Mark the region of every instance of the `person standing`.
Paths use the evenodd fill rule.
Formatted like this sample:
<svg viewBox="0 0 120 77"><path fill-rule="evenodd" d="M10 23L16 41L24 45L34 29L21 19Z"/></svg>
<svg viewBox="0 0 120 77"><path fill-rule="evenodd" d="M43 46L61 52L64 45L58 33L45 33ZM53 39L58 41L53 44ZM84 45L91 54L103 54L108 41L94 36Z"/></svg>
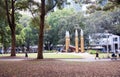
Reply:
<svg viewBox="0 0 120 77"><path fill-rule="evenodd" d="M97 50L95 54L95 59L98 59L96 58L100 59L99 56L99 54Z"/></svg>
<svg viewBox="0 0 120 77"><path fill-rule="evenodd" d="M24 46L25 57L28 57L27 50L28 49Z"/></svg>

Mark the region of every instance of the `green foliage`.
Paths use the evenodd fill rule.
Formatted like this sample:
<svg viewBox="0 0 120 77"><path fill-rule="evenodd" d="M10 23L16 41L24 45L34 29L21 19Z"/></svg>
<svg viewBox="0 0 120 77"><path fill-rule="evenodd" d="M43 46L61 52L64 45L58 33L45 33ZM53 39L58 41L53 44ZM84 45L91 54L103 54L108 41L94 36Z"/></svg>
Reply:
<svg viewBox="0 0 120 77"><path fill-rule="evenodd" d="M0 21L0 41L1 45L4 45L4 47L8 47L10 44L10 39L11 41L10 34L10 29L7 24L6 20L4 19L5 17L2 18L1 16Z"/></svg>
<svg viewBox="0 0 120 77"><path fill-rule="evenodd" d="M45 34L45 41L49 41L50 42L54 45L58 44L59 36L59 32L63 26L60 24L64 24L67 22L64 22L64 19L74 14L74 10L72 9L65 9L61 10L57 10L56 12L50 13L50 15L46 18L48 19L46 19L50 26L51 26L50 29L51 30L46 31ZM61 26L60 27L60 25L61 25ZM64 35L64 34L63 33L63 35Z"/></svg>
<svg viewBox="0 0 120 77"><path fill-rule="evenodd" d="M97 53L96 52L96 50L88 50L88 53L93 54Z"/></svg>
<svg viewBox="0 0 120 77"><path fill-rule="evenodd" d="M80 12L74 13L76 12L72 9L64 9L62 10L57 10L57 11L52 13L48 16L47 21L51 27L50 30L46 31L45 34L45 41L49 41L50 42L54 45L59 44L63 44L64 46L65 40L65 32L68 30L70 32L70 36L71 44L74 45L75 29L77 28L80 34L80 29L84 29L82 30L87 31L88 28L84 25L86 25L85 22L86 19L82 13ZM85 37L90 33L88 32L84 32Z"/></svg>
<svg viewBox="0 0 120 77"><path fill-rule="evenodd" d="M44 53L55 53L56 52L57 54L56 50L46 50L48 51L44 51Z"/></svg>
<svg viewBox="0 0 120 77"><path fill-rule="evenodd" d="M5 15L6 15L5 9L4 0L0 0L0 19L5 19Z"/></svg>
<svg viewBox="0 0 120 77"><path fill-rule="evenodd" d="M19 23L22 24L20 25L25 27L29 25L29 22L31 18L30 16L23 14L22 15L22 16L19 21Z"/></svg>
<svg viewBox="0 0 120 77"><path fill-rule="evenodd" d="M21 23L21 25L17 27L17 32L19 32L18 36L17 34L17 40L18 38L17 42L19 43L18 46L25 45L27 46L32 45L36 45L38 42L38 27L36 27L32 21L30 20L32 20L31 17L30 17L27 15L23 15L20 20L19 23L20 25ZM37 26L38 26L38 25L37 24ZM22 29L21 30L21 28L22 28ZM19 40L19 41L18 42L18 40Z"/></svg>
<svg viewBox="0 0 120 77"><path fill-rule="evenodd" d="M39 29L40 21L39 17L37 16L35 17L30 20L30 24L36 28L37 29Z"/></svg>
<svg viewBox="0 0 120 77"><path fill-rule="evenodd" d="M19 0L21 1L17 0L17 3L16 1L15 5L17 8L17 10L24 10L22 9L26 10L27 9L29 4L28 1L28 0ZM29 0L30 1L32 0Z"/></svg>
<svg viewBox="0 0 120 77"><path fill-rule="evenodd" d="M65 40L65 32L68 31L70 32L70 36L71 44L74 45L75 29L79 29L78 30L79 33L78 33L80 36L79 32L80 34L80 29L83 29L83 31L85 27L84 23L84 19L83 14L79 12L79 13L71 15L72 16L64 17L64 20L60 21L59 22L59 30L58 34L60 38L59 42L63 44L64 44L64 41L62 41ZM60 39L64 39L62 40Z"/></svg>
<svg viewBox="0 0 120 77"><path fill-rule="evenodd" d="M86 8L88 8L87 13L89 13L90 14L95 12L96 11L114 11L114 9L119 8L120 8L120 1L118 0L97 0L97 2L96 3L91 5Z"/></svg>
<svg viewBox="0 0 120 77"><path fill-rule="evenodd" d="M74 10L72 9L65 9L61 10L58 10L49 14L48 18L47 16L47 21L51 27L52 25L53 29L54 27L58 26L59 21L58 23L58 21L62 18L69 16L71 16L74 12Z"/></svg>
<svg viewBox="0 0 120 77"><path fill-rule="evenodd" d="M15 21L17 24L22 16L19 12L15 12Z"/></svg>
<svg viewBox="0 0 120 77"><path fill-rule="evenodd" d="M22 36L21 33L24 28L25 27L20 24L17 24L16 29L16 46L20 46L24 44L24 38L26 38Z"/></svg>
<svg viewBox="0 0 120 77"><path fill-rule="evenodd" d="M96 12L90 15L85 22L86 25L88 29L88 31L91 35L91 33L97 33L95 32L102 33L106 30L107 30L111 33L115 34L119 34L119 30L120 20L119 22L120 18L119 15L120 17L120 9L117 8L111 12L99 11Z"/></svg>
<svg viewBox="0 0 120 77"><path fill-rule="evenodd" d="M2 47L2 43L0 43L0 49ZM1 40L1 36L0 38Z"/></svg>

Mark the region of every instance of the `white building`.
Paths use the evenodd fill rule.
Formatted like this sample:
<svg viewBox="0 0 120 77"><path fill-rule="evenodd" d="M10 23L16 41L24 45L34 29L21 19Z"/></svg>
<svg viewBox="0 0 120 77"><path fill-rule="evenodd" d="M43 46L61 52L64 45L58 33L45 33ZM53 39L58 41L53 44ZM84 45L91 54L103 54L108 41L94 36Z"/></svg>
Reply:
<svg viewBox="0 0 120 77"><path fill-rule="evenodd" d="M103 48L104 53L105 52L109 51L107 52L114 52L120 49L120 36L108 33L95 33L97 34L92 34L89 39L90 46L95 47L99 46L99 47Z"/></svg>

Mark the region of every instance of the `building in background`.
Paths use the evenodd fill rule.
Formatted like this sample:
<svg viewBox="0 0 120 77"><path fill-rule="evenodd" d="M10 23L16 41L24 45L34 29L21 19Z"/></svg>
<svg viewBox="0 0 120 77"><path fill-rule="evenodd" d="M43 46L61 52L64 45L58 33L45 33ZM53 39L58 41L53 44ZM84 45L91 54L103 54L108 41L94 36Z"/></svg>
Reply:
<svg viewBox="0 0 120 77"><path fill-rule="evenodd" d="M91 35L90 34L89 41L90 47L94 49L99 49L104 52L108 52L106 51L111 52L115 52L119 50L120 50L120 36L109 33L96 33Z"/></svg>

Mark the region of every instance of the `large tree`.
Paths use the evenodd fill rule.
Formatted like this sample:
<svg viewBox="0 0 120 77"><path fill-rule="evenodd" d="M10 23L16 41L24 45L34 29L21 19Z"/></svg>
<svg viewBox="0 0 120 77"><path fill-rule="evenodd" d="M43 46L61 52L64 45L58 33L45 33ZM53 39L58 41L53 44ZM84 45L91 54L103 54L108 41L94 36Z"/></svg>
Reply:
<svg viewBox="0 0 120 77"><path fill-rule="evenodd" d="M11 32L12 43L10 44L12 44L11 47L11 56L16 56L15 50L16 44L15 31L16 26L15 21L15 5L14 7L16 0L5 0L6 12L8 22ZM11 3L8 3L9 2Z"/></svg>
<svg viewBox="0 0 120 77"><path fill-rule="evenodd" d="M43 38L44 30L44 26L45 12L45 0L41 0L41 9L40 22L41 20L40 24L39 29L40 27L39 36L38 49L38 54L37 59L43 59L43 52L42 54L43 48Z"/></svg>

